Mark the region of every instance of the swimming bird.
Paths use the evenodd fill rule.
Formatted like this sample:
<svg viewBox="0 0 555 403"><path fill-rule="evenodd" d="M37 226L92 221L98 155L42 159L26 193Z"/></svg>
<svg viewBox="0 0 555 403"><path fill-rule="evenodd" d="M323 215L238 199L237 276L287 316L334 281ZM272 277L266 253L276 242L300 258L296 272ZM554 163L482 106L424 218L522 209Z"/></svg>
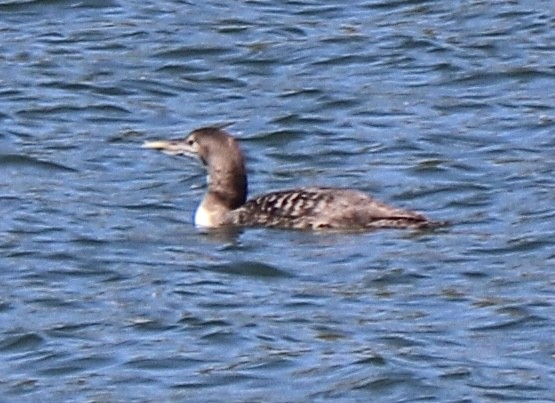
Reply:
<svg viewBox="0 0 555 403"><path fill-rule="evenodd" d="M195 225L202 228L237 227L254 227L258 226L291 229L316 230L370 230L380 228L405 228L414 229L434 227L443 224L428 219L420 213L393 207L376 200L368 194L355 190L339 188L311 187L277 191L258 196L247 201L247 176L244 158L237 140L220 127L205 127L193 131L183 139L146 141L142 147L159 150L170 155L184 155L198 158L208 171L208 183L207 190L194 216Z"/></svg>

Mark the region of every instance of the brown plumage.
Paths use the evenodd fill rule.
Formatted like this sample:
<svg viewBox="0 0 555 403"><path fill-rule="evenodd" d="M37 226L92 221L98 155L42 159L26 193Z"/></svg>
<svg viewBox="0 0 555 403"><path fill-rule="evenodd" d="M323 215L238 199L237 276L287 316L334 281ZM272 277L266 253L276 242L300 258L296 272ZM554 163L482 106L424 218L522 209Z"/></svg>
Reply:
<svg viewBox="0 0 555 403"><path fill-rule="evenodd" d="M364 193L350 189L313 187L279 191L266 194L247 201L247 177L243 157L237 140L220 128L201 128L190 133L185 139L152 141L144 143L144 147L160 150L171 155L186 155L198 158L208 169L208 189L195 214L195 226L213 228L225 226L262 226L280 228L319 230L367 230L379 228L424 228L435 227L443 223L431 221L419 213L392 207L378 201Z"/></svg>

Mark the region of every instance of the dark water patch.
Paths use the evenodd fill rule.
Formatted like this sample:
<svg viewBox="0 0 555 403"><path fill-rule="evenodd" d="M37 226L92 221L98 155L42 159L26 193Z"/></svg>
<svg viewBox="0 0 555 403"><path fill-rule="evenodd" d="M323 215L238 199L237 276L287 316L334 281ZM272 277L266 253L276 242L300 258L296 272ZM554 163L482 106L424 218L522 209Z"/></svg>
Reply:
<svg viewBox="0 0 555 403"><path fill-rule="evenodd" d="M51 172L79 172L78 170L58 163L47 161L42 160L32 157L24 155L16 154L11 155L0 155L0 165L8 168L12 167L20 169L22 168L37 169L44 171Z"/></svg>
<svg viewBox="0 0 555 403"><path fill-rule="evenodd" d="M259 56L256 58L249 58L241 59L237 60L234 64L238 66L247 67L253 69L248 72L252 75L259 75L264 77L272 71L268 71L272 65L274 65L279 59L278 57L264 56L265 57ZM263 45L258 44L255 46L261 46Z"/></svg>
<svg viewBox="0 0 555 403"><path fill-rule="evenodd" d="M423 279L429 277L422 273L412 272L399 268L397 269L391 269L382 273L376 273L376 276L371 280L373 284L403 284L412 283L418 280Z"/></svg>
<svg viewBox="0 0 555 403"><path fill-rule="evenodd" d="M281 93L280 97L285 99L289 98L304 97L315 98L324 94L324 92L317 88L304 87L306 88L301 88L289 89ZM293 112L288 112L295 116L299 116L298 114L294 114ZM273 123L281 123L278 119L277 121L273 121Z"/></svg>
<svg viewBox="0 0 555 403"><path fill-rule="evenodd" d="M487 278L490 276L486 272L479 269L475 269L477 270L465 270L462 274L467 277L473 279L482 279Z"/></svg>
<svg viewBox="0 0 555 403"><path fill-rule="evenodd" d="M512 69L492 72L484 71L480 71L470 74L466 74L455 79L450 79L449 84L452 85L461 85L465 87L471 86L490 87L496 86L500 83L506 84L508 79L524 80L547 79L553 78L554 74L553 72L527 68L518 68L516 69ZM471 101L467 101L468 104Z"/></svg>
<svg viewBox="0 0 555 403"><path fill-rule="evenodd" d="M208 369L203 372L199 378L203 380L184 382L180 381L171 388L178 390L182 389L186 390L203 389L209 387L218 389L227 386L225 385L242 384L259 380L260 378L243 372L239 370L231 371L231 369L218 371L217 369L213 370ZM241 395L241 393L234 392L233 395Z"/></svg>
<svg viewBox="0 0 555 403"><path fill-rule="evenodd" d="M210 45L197 45L195 46L182 46L175 48L160 51L155 53L153 56L157 58L168 59L181 59L185 61L200 59L207 56L218 55L223 55L229 52L229 48Z"/></svg>
<svg viewBox="0 0 555 403"><path fill-rule="evenodd" d="M198 328L205 329L211 327L227 327L231 326L231 323L221 319L208 319L200 318L196 316L191 313L184 313L178 323L185 325L189 328Z"/></svg>
<svg viewBox="0 0 555 403"><path fill-rule="evenodd" d="M295 119L290 119L303 126L307 126L307 128L302 130L298 129L298 133L306 137L313 135L320 131L319 127L326 127L326 123L330 123L333 119L331 117L319 114L306 114L302 116L289 115Z"/></svg>
<svg viewBox="0 0 555 403"><path fill-rule="evenodd" d="M544 240L533 240L529 238L520 238L518 239L508 240L507 244L499 246L492 245L477 247L479 248L473 248L469 251L474 254L479 254L491 256L500 255L512 255L544 248L548 242Z"/></svg>
<svg viewBox="0 0 555 403"><path fill-rule="evenodd" d="M50 338L58 338L63 339L67 338L72 339L79 339L88 340L92 338L90 336L101 323L97 322L84 322L82 323L68 323L56 325L45 331L45 336L48 336Z"/></svg>
<svg viewBox="0 0 555 403"><path fill-rule="evenodd" d="M115 117L119 117L129 115L130 111L118 105L110 104L100 104L76 106L63 105L53 106L45 106L34 108L28 108L17 112L17 115L22 118L29 119L43 119L47 117L51 118L55 118L61 121L67 121L69 116L75 117L75 115L85 114L93 118L95 114L99 116L99 119L112 119Z"/></svg>
<svg viewBox="0 0 555 403"><path fill-rule="evenodd" d="M544 249L546 247L551 244L547 238L543 237L536 239L532 236L526 236L510 239L508 241L508 247L516 253L521 252L526 252Z"/></svg>
<svg viewBox="0 0 555 403"><path fill-rule="evenodd" d="M298 122L301 118L298 114L294 113L287 113L287 114L275 117L272 123L273 123L281 125L292 125L296 122ZM281 130L277 133L274 132L265 134L265 136L275 136L280 133L288 135L293 134L291 131L285 130Z"/></svg>
<svg viewBox="0 0 555 403"><path fill-rule="evenodd" d="M158 319L150 318L139 318L133 320L132 328L140 332L151 332L158 333L168 331L175 329L178 326L174 324L168 324Z"/></svg>
<svg viewBox="0 0 555 403"><path fill-rule="evenodd" d="M25 92L19 89L11 88L7 88L3 89L0 89L0 97L5 97L11 99L20 96L24 96Z"/></svg>
<svg viewBox="0 0 555 403"><path fill-rule="evenodd" d="M423 343L408 336L394 335L389 336L381 337L378 341L385 343L396 348L409 348L421 346L423 345Z"/></svg>
<svg viewBox="0 0 555 403"><path fill-rule="evenodd" d="M363 3L363 7L368 8L381 10L386 9L388 10L405 11L406 7L410 7L411 10L414 6L418 6L418 10L422 12L429 10L429 6L426 5L427 1L415 0L409 0L387 1L375 1L367 2Z"/></svg>
<svg viewBox="0 0 555 403"><path fill-rule="evenodd" d="M364 355L360 358L353 362L353 365L372 366L384 366L387 364L387 360L379 354L374 352L366 352L362 353L358 353L357 355Z"/></svg>
<svg viewBox="0 0 555 403"><path fill-rule="evenodd" d="M377 59L375 56L351 55L347 55L343 56L331 57L324 59L318 60L312 63L315 66L329 66L329 67L346 65L351 66L355 63L367 66L376 63Z"/></svg>
<svg viewBox="0 0 555 403"><path fill-rule="evenodd" d="M389 374L386 376L380 377L376 379L366 380L361 380L352 385L353 389L364 389L375 392L379 393L384 391L393 389L398 386L406 387L411 383L410 380L415 377L408 373L403 374ZM417 395L416 399L417 401L419 397Z"/></svg>
<svg viewBox="0 0 555 403"><path fill-rule="evenodd" d="M324 295L312 295L303 294L299 295L292 295L291 300L284 304L284 307L292 309L301 309L310 307L323 306L325 299L326 299Z"/></svg>
<svg viewBox="0 0 555 403"><path fill-rule="evenodd" d="M349 334L338 329L333 327L327 326L318 326L312 329L315 333L315 338L326 341L333 341L348 338Z"/></svg>
<svg viewBox="0 0 555 403"><path fill-rule="evenodd" d="M119 86L101 85L96 85L88 83L79 83L63 81L51 81L40 84L45 88L49 88L65 90L72 92L81 91L96 94L110 96L128 96L136 94L136 92L124 87ZM129 111L118 105L108 105L112 108L114 108L113 112L118 112L129 113ZM96 108L103 107L97 105Z"/></svg>
<svg viewBox="0 0 555 403"><path fill-rule="evenodd" d="M100 281L120 281L126 279L125 275L121 273L106 267L107 265L100 262L94 263L92 262L87 265L82 265L82 267L71 267L71 266L61 269L56 269L50 268L44 273L36 274L37 278L43 277L53 281L62 281L72 279L81 279L96 278ZM70 259L65 258L63 259L57 259L54 261L62 262ZM71 259L71 261L75 259L74 254Z"/></svg>
<svg viewBox="0 0 555 403"><path fill-rule="evenodd" d="M216 343L224 345L236 345L238 338L238 333L230 329L219 329L217 330L204 332L200 339L204 341L208 341L212 343Z"/></svg>
<svg viewBox="0 0 555 403"><path fill-rule="evenodd" d="M201 66L191 65L183 63L183 64L175 62L171 62L163 65L163 66L158 68L157 72L161 73L165 73L175 75L182 75L188 78L192 74L196 74L207 73L207 69Z"/></svg>
<svg viewBox="0 0 555 403"><path fill-rule="evenodd" d="M358 26L350 25L344 25L340 27L339 32L335 35L320 39L320 42L325 45L353 45L358 42L362 44L367 41L367 37L360 33ZM375 63L380 59L367 55L358 55L358 58L353 58L354 62L359 64L368 63L368 65ZM322 64L322 62L316 62L315 65Z"/></svg>
<svg viewBox="0 0 555 403"><path fill-rule="evenodd" d="M109 136L107 141L110 143L124 143L128 144L131 141L136 141L140 142L144 141L145 133L141 131L134 130L134 129L127 128Z"/></svg>
<svg viewBox="0 0 555 403"><path fill-rule="evenodd" d="M81 307L81 302L75 299L73 300L69 300L62 295L60 297L48 296L32 298L32 302L44 308L49 308L55 309L62 308L73 309L77 309Z"/></svg>
<svg viewBox="0 0 555 403"><path fill-rule="evenodd" d="M150 202L142 202L141 204L133 205L125 205L121 204L117 207L133 211L138 211L145 212L149 210L156 211L160 211L165 209L172 210L175 208L172 204L163 204L157 201L152 201ZM155 188L161 185L157 185L150 188ZM180 221L174 221L177 222L182 222Z"/></svg>
<svg viewBox="0 0 555 403"><path fill-rule="evenodd" d="M467 295L466 290L462 290L454 287L448 287L441 290L441 294L446 300L459 302L468 301L469 299Z"/></svg>
<svg viewBox="0 0 555 403"><path fill-rule="evenodd" d="M39 375L49 377L62 377L70 375L75 376L81 373L87 373L93 371L94 369L103 367L109 365L114 364L114 359L110 356L102 354L91 354L90 356L79 358L57 359L47 363L43 362L35 372Z"/></svg>
<svg viewBox="0 0 555 403"><path fill-rule="evenodd" d="M0 12L14 12L35 11L39 11L45 7L54 7L73 4L73 1L67 0L32 0L30 1L13 1L3 2L0 6Z"/></svg>
<svg viewBox="0 0 555 403"><path fill-rule="evenodd" d="M228 33L240 32L252 27L255 25L251 20L247 19L238 18L231 16L227 18L223 18L218 21L219 25L218 30L220 32L230 32Z"/></svg>
<svg viewBox="0 0 555 403"><path fill-rule="evenodd" d="M232 323L221 319L208 319L200 318L196 317L189 313L183 316L179 321L180 324L186 324L188 328L192 327L193 328L205 329L212 328L217 328L228 327L232 326Z"/></svg>
<svg viewBox="0 0 555 403"><path fill-rule="evenodd" d="M291 0L288 2L291 7L299 7L295 14L302 16L310 16L314 15L321 18L326 16L331 17L336 17L342 14L342 7L335 5L324 5L311 3L303 1L293 1Z"/></svg>
<svg viewBox="0 0 555 403"><path fill-rule="evenodd" d="M532 315L527 315L526 317L522 317L511 319L504 318L500 318L490 323L474 326L469 330L480 332L503 331L517 330L525 328L533 329L538 327L539 324L543 323L545 319Z"/></svg>
<svg viewBox="0 0 555 403"><path fill-rule="evenodd" d="M318 102L324 107L336 110L343 109L341 108L349 109L354 108L361 104L359 98L344 98L340 99L336 98L336 99L325 97Z"/></svg>
<svg viewBox="0 0 555 403"><path fill-rule="evenodd" d="M208 382L192 380L190 381L180 381L179 383L172 385L173 390L174 389L181 390L187 390L191 389L193 390L207 388L213 386L215 386L210 382Z"/></svg>
<svg viewBox="0 0 555 403"><path fill-rule="evenodd" d="M146 79L126 79L120 84L127 88L130 88L150 95L167 97L170 96L177 96L181 92L179 87L175 85L171 84L158 82Z"/></svg>
<svg viewBox="0 0 555 403"><path fill-rule="evenodd" d="M0 341L0 353L10 353L8 354L18 353L35 350L44 344L44 338L37 334L33 333L26 333L24 334L10 335L6 334Z"/></svg>
<svg viewBox="0 0 555 403"><path fill-rule="evenodd" d="M224 264L219 264L207 265L199 268L224 274L252 277L271 278L285 278L293 276L288 271L269 264L255 261L240 261L236 262L232 262Z"/></svg>
<svg viewBox="0 0 555 403"><path fill-rule="evenodd" d="M48 31L50 32L41 33L38 37L41 41L41 42L54 44L63 43L67 40L66 36L59 32L53 31ZM66 49L62 47L55 50L56 53L61 51L61 54L69 54L73 52L69 49Z"/></svg>
<svg viewBox="0 0 555 403"><path fill-rule="evenodd" d="M11 308L12 310L12 304L8 303L10 302L0 300L0 313L2 313L10 310Z"/></svg>
<svg viewBox="0 0 555 403"><path fill-rule="evenodd" d="M218 86L218 88L225 87L236 89L241 87L246 88L247 86L246 82L242 80L230 77L214 76L211 72L206 74L189 74L184 76L184 79L190 82L195 83L203 82L205 81L210 82L214 85ZM242 100L243 96L239 94L235 94L233 98Z"/></svg>
<svg viewBox="0 0 555 403"><path fill-rule="evenodd" d="M460 368L456 368L448 370L441 374L440 375L441 378L444 378L448 380L456 380L467 379L472 375L472 371L471 368L465 367L458 367Z"/></svg>
<svg viewBox="0 0 555 403"><path fill-rule="evenodd" d="M140 358L132 359L124 363L124 366L134 369L147 370L153 370L184 369L202 364L204 361L199 359L178 357L174 356L170 356L166 358Z"/></svg>
<svg viewBox="0 0 555 403"><path fill-rule="evenodd" d="M108 239L104 239L98 238L88 235L83 234L76 236L73 240L72 238L72 243L79 246L98 247L105 245L110 244L110 241Z"/></svg>
<svg viewBox="0 0 555 403"><path fill-rule="evenodd" d="M94 9L115 8L119 8L121 4L117 1L109 0L83 0L73 6L76 8Z"/></svg>

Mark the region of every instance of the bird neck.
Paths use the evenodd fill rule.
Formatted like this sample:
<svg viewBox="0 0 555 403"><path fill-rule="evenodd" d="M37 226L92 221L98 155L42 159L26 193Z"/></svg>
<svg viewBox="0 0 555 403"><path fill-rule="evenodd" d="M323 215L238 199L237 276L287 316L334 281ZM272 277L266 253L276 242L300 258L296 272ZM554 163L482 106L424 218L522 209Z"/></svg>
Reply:
<svg viewBox="0 0 555 403"><path fill-rule="evenodd" d="M238 208L245 203L247 194L247 179L242 155L235 158L222 158L209 164L208 169L208 189L203 202L208 209L211 206L217 206L224 209L231 210Z"/></svg>
<svg viewBox="0 0 555 403"><path fill-rule="evenodd" d="M233 210L241 206L245 203L247 192L247 182L244 170L237 170L233 173L228 170L210 169L208 177L208 189L195 213L194 221L197 227L214 228L228 223L228 213Z"/></svg>

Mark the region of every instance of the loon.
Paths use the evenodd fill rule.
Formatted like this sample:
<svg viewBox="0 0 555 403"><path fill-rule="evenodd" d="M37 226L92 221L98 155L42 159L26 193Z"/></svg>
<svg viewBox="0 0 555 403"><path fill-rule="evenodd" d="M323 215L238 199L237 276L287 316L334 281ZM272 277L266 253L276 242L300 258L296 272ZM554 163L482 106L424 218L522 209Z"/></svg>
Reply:
<svg viewBox="0 0 555 403"><path fill-rule="evenodd" d="M419 213L389 206L360 191L340 188L310 187L278 191L259 196L247 201L247 177L244 158L237 140L221 128L215 127L204 127L193 131L183 139L146 141L142 147L159 150L170 155L184 155L198 158L208 171L208 188L194 216L194 225L201 228L238 227L269 227L286 229L351 231L356 230L369 230L381 228L398 228L417 229L438 227L444 223L430 220Z"/></svg>

